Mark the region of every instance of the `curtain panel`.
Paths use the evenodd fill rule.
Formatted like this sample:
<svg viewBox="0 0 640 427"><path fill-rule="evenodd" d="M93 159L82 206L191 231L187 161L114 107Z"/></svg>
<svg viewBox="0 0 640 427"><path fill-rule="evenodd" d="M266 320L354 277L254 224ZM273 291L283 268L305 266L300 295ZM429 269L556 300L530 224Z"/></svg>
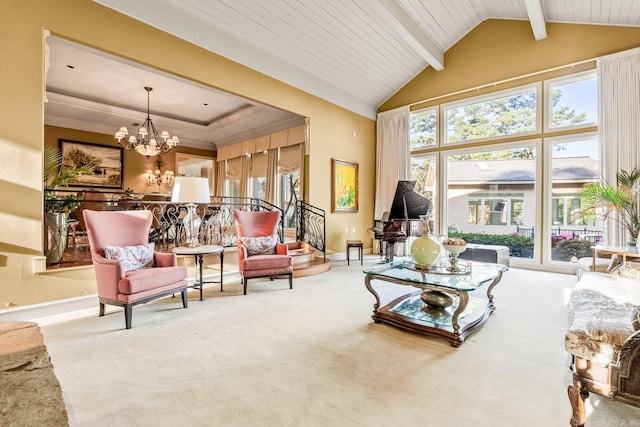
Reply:
<svg viewBox="0 0 640 427"><path fill-rule="evenodd" d="M279 150L277 148L268 150L267 155L267 170L265 190L265 197L267 202L274 204L276 203L276 187L278 155Z"/></svg>
<svg viewBox="0 0 640 427"><path fill-rule="evenodd" d="M245 155L240 158L241 160L241 165L240 188L240 197L247 197L251 196L249 193L249 181L251 165L251 156Z"/></svg>
<svg viewBox="0 0 640 427"><path fill-rule="evenodd" d="M640 115L640 47L599 58L597 62L599 109L599 139L603 179L610 184L616 184L616 172L620 170L630 171L634 168L640 166L640 123L638 119ZM620 225L616 218L610 218L605 223L605 235L609 245L625 245L628 239L626 232Z"/></svg>
<svg viewBox="0 0 640 427"><path fill-rule="evenodd" d="M222 160L217 162L216 171L216 195L224 195L224 186L226 178L226 160Z"/></svg>
<svg viewBox="0 0 640 427"><path fill-rule="evenodd" d="M242 173L243 157L235 157L226 161L226 180L240 180Z"/></svg>
<svg viewBox="0 0 640 427"><path fill-rule="evenodd" d="M392 203L398 181L408 179L408 173L410 157L409 146L409 129L410 111L408 105L395 109L377 114L376 131L377 142L376 147L376 188L374 214L376 219L382 218L384 212L390 208Z"/></svg>
<svg viewBox="0 0 640 427"><path fill-rule="evenodd" d="M261 152L252 155L251 166L251 170L250 177L252 178L267 177L267 159L268 155L267 152Z"/></svg>
<svg viewBox="0 0 640 427"><path fill-rule="evenodd" d="M278 163L278 170L280 174L292 173L299 170L298 193L299 191L298 197L302 200L304 200L304 193L303 195L304 184L303 180L304 178L303 167L304 165L305 143L300 143L291 146L280 148L280 157Z"/></svg>

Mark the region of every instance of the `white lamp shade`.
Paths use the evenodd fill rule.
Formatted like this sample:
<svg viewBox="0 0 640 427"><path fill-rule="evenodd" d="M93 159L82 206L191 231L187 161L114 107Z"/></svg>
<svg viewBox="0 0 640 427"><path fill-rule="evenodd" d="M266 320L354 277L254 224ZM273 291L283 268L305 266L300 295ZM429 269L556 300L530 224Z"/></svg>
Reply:
<svg viewBox="0 0 640 427"><path fill-rule="evenodd" d="M180 176L175 178L171 200L172 202L189 203L210 203L210 197L209 182L207 178L193 177L184 177Z"/></svg>

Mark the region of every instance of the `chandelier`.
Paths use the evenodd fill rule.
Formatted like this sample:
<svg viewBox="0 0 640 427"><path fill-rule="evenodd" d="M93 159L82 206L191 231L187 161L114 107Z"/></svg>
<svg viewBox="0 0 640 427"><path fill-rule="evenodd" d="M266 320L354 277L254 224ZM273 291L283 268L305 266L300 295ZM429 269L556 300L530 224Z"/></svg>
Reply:
<svg viewBox="0 0 640 427"><path fill-rule="evenodd" d="M116 132L115 137L122 146L128 150L135 150L140 154L148 158L161 154L167 153L178 144L179 140L177 136L170 137L168 131L163 131L159 134L150 117L149 98L149 94L153 89L150 87L143 87L147 92L147 117L142 125L138 130L137 135L129 135L128 129L123 126Z"/></svg>
<svg viewBox="0 0 640 427"><path fill-rule="evenodd" d="M152 169L147 169L148 185L161 185L172 186L174 179L174 172L170 170L165 170L164 174L160 171L165 167L165 163L158 155L158 159L154 163L156 168L154 172Z"/></svg>

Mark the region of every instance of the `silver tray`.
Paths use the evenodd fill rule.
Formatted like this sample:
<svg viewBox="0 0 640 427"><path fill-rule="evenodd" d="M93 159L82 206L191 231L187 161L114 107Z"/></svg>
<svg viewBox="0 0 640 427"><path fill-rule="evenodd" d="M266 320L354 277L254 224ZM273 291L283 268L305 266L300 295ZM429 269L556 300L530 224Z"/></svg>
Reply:
<svg viewBox="0 0 640 427"><path fill-rule="evenodd" d="M462 265L458 264L455 270L452 270L450 264L446 263L442 265L437 265L423 266L418 264L410 263L404 266L410 270L422 273L462 276L472 274L472 268L471 263L467 263Z"/></svg>

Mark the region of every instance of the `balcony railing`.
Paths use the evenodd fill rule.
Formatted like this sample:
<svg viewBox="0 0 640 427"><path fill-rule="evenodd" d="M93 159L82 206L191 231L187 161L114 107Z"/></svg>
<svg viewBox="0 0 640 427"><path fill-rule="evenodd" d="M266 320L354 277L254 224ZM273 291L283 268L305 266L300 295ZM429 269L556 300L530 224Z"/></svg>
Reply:
<svg viewBox="0 0 640 427"><path fill-rule="evenodd" d="M552 246L556 246L552 244L560 240L567 239L588 240L594 243L601 243L604 238L604 234L602 230L590 229L586 227L582 228L563 228L557 227L551 229ZM535 231L533 227L529 228L517 227L516 232L521 236L535 238Z"/></svg>
<svg viewBox="0 0 640 427"><path fill-rule="evenodd" d="M104 211L121 210L146 210L152 212L153 219L148 241L156 243L156 250L168 252L175 247L184 244L185 236L182 220L186 213L184 205L168 201L169 195L156 194L92 192L77 192L80 202L66 197L76 192L64 191L57 192L45 199L45 206L55 206L59 211L67 207L70 213L66 235L66 246L60 262L48 263L48 269L63 268L74 266L92 264L82 213L84 209ZM277 206L260 199L247 197L213 196L210 202L198 204L197 213L201 219L199 234L199 243L234 248L237 244L237 234L233 214L235 210L257 211L262 210L282 210ZM326 235L324 211L302 202L296 206L296 237L324 253L326 249ZM282 217L278 230L280 241L284 241L284 217Z"/></svg>
<svg viewBox="0 0 640 427"><path fill-rule="evenodd" d="M182 219L186 214L186 208L183 204L167 201L168 197L155 194L133 195L124 195L120 193L105 193L87 192L81 195L80 203L64 198L64 191L45 199L45 205L56 204L59 210L66 204L77 204L77 208L69 215L66 247L62 260L49 268L57 268L90 264L91 260L82 212L84 210L113 211L146 210L152 212L152 223L148 242L155 242L156 250L168 252L174 247L184 244L185 236ZM215 196L211 198L211 202L198 204L197 213L202 219L198 237L201 244L219 245L225 247L235 247L237 243L237 235L233 214L235 210L281 210L280 208L261 199L242 197ZM284 238L284 224L282 218L278 231L281 242Z"/></svg>

